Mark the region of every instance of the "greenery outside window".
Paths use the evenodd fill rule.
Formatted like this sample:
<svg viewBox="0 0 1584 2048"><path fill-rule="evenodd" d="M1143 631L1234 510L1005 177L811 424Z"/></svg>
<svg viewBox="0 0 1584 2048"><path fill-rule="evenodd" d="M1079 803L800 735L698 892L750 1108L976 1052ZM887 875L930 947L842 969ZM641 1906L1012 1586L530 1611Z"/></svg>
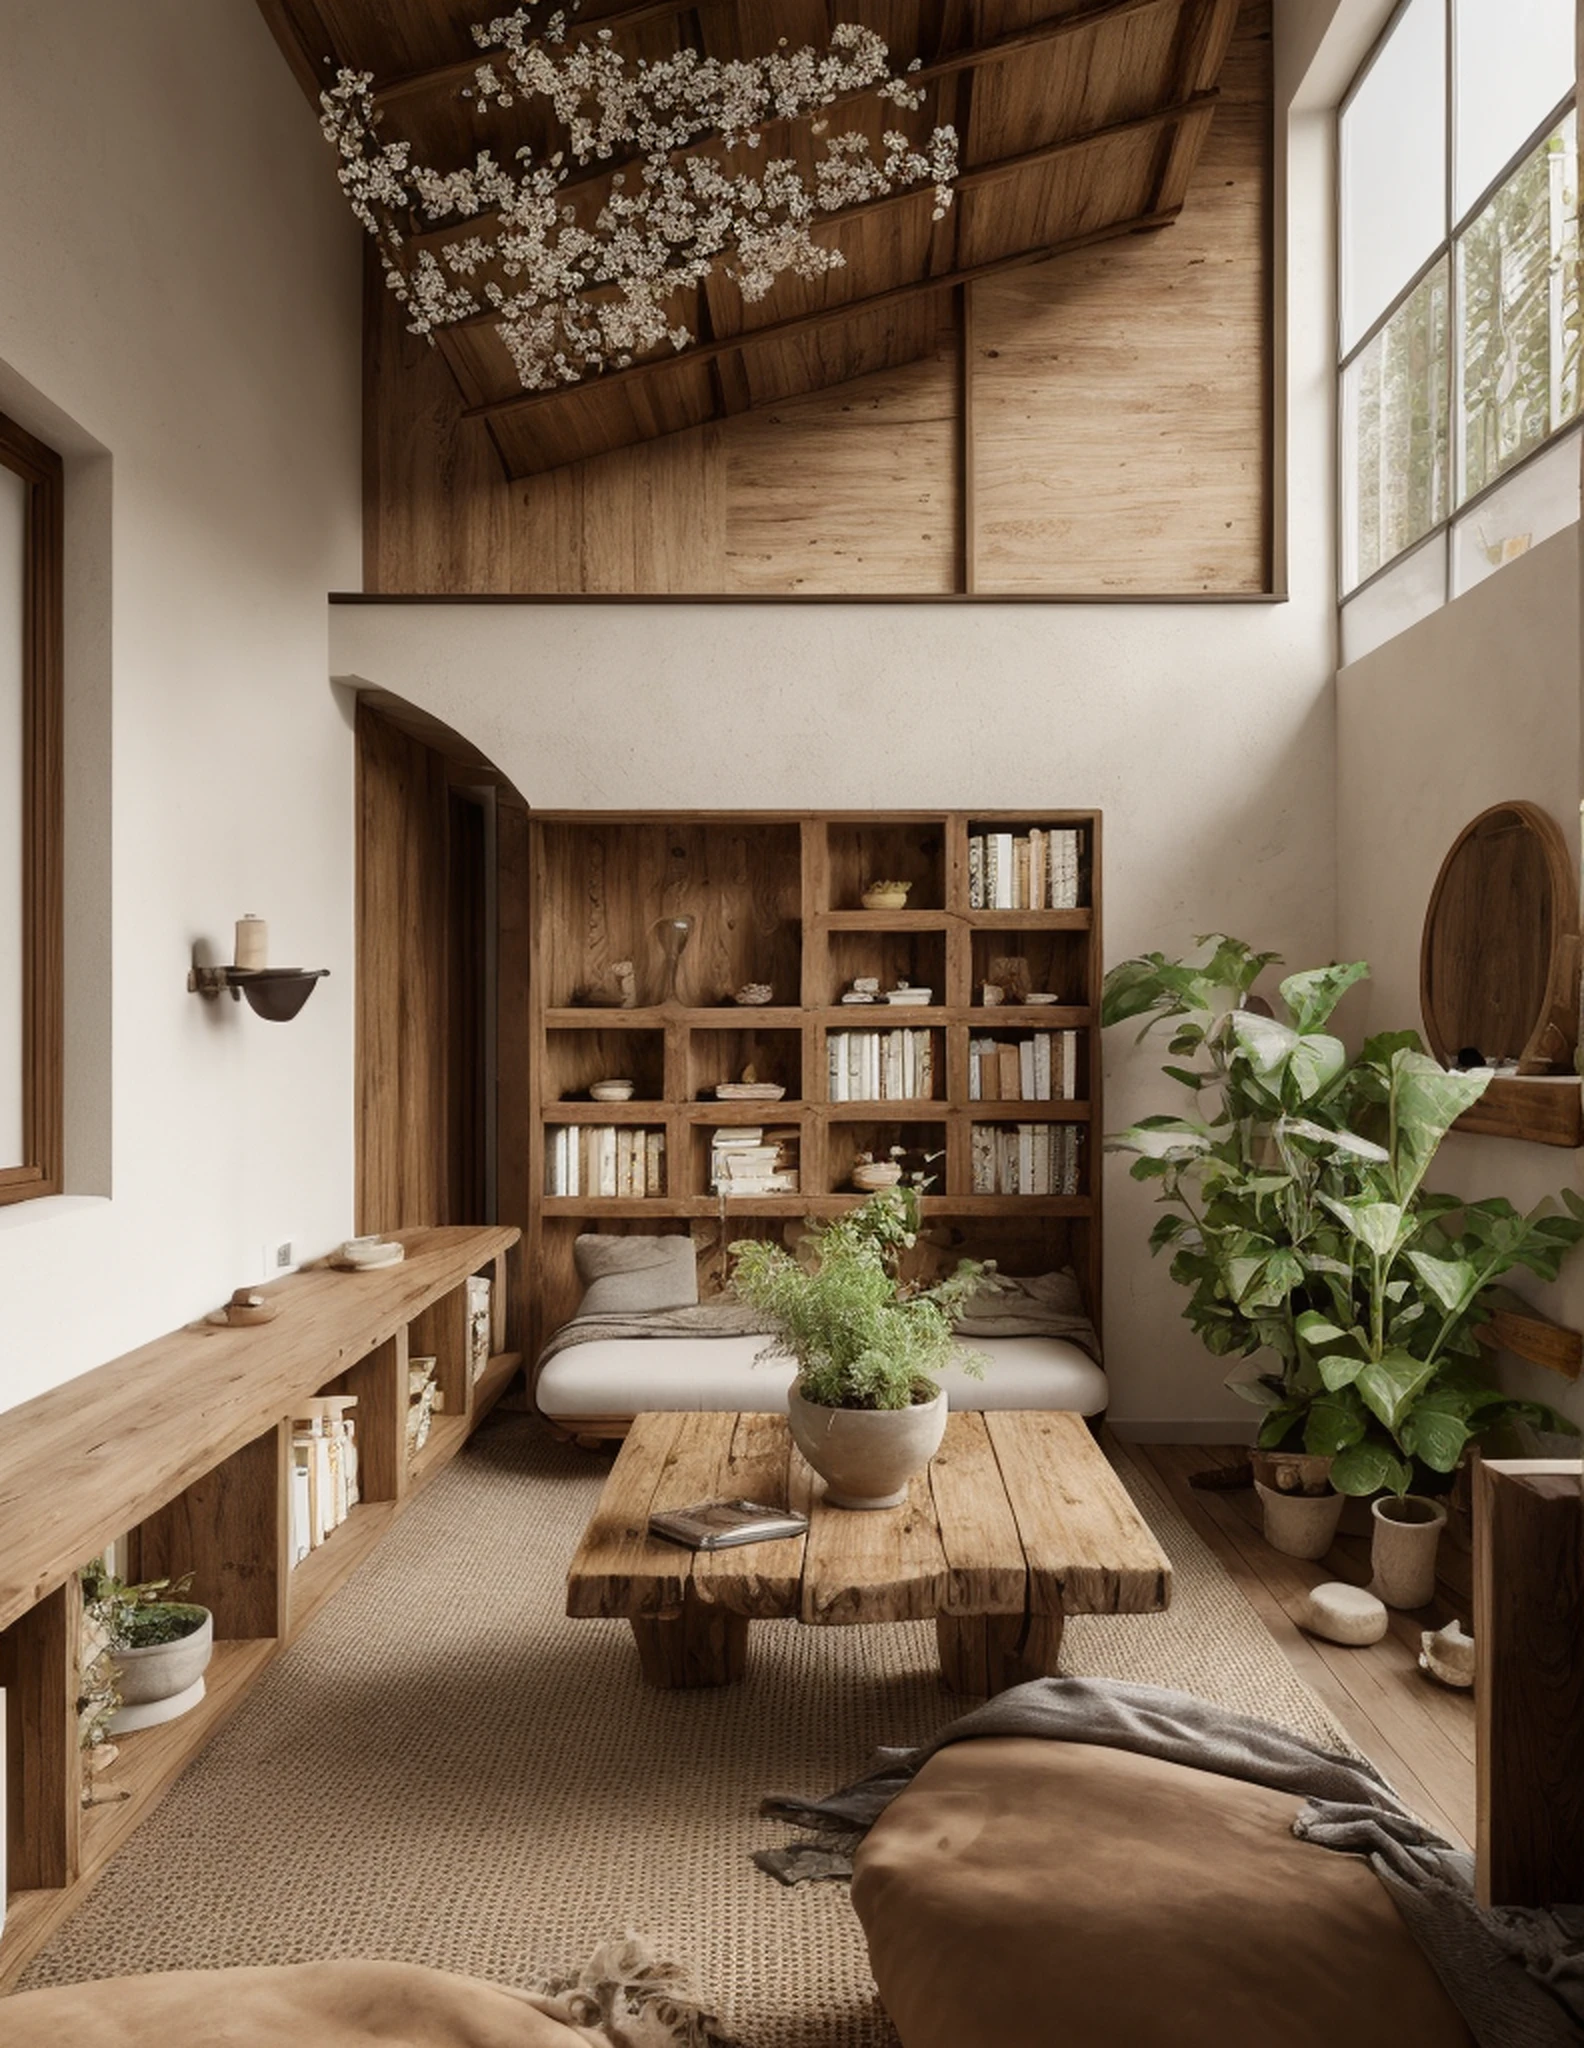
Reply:
<svg viewBox="0 0 1584 2048"><path fill-rule="evenodd" d="M1580 415L1580 314L1573 0L1405 0L1344 100L1339 119L1340 218L1341 590L1346 661L1578 516L1577 448L1570 448L1571 488L1560 453L1533 489L1506 486L1527 463L1551 461L1555 441Z"/></svg>
<svg viewBox="0 0 1584 2048"><path fill-rule="evenodd" d="M63 486L60 457L0 414L0 1205L56 1193L62 1185L62 833Z"/></svg>

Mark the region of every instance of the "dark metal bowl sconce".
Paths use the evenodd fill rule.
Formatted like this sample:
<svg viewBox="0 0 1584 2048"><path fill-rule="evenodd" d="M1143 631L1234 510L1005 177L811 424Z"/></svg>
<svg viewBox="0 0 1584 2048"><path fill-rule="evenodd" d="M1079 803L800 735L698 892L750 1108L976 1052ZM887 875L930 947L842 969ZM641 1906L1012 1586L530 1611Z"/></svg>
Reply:
<svg viewBox="0 0 1584 2048"><path fill-rule="evenodd" d="M268 968L243 968L227 965L194 965L188 976L188 990L215 1001L228 989L234 1001L245 997L255 1014L269 1021L289 1021L301 1011L318 980L329 975L330 969Z"/></svg>

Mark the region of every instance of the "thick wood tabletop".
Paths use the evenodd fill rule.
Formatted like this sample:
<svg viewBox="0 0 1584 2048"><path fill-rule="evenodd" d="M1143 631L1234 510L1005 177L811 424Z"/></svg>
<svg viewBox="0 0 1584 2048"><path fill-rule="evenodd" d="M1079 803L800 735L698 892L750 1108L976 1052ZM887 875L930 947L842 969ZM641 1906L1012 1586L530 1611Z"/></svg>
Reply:
<svg viewBox="0 0 1584 2048"><path fill-rule="evenodd" d="M746 1617L839 1625L948 1616L1151 1612L1168 1604L1171 1575L1168 1561L1080 1416L1055 1411L952 1413L941 1450L900 1508L866 1512L827 1507L823 1487L793 1447L784 1415L717 1413L645 1413L633 1422L569 1571L567 1614L576 1617L675 1618L687 1598ZM808 1512L809 1536L698 1553L653 1538L646 1531L651 1512L736 1495Z"/></svg>

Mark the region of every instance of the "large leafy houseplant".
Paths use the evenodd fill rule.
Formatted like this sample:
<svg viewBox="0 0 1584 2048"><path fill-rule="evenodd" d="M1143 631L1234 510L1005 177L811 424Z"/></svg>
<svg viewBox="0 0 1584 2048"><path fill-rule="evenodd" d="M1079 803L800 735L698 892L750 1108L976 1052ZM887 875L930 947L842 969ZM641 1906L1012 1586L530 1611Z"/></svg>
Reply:
<svg viewBox="0 0 1584 2048"><path fill-rule="evenodd" d="M1199 942L1208 958L1172 961L1158 952L1122 963L1105 978L1102 1022L1144 1018L1140 1038L1164 1022L1173 1026L1165 1074L1189 1096L1183 1113L1152 1115L1106 1142L1134 1155L1133 1177L1158 1183L1164 1211L1150 1237L1154 1251L1170 1250L1172 1277L1189 1292L1185 1316L1210 1353L1266 1361L1227 1382L1264 1409L1259 1444L1332 1456L1331 1484L1343 1494L1406 1493L1420 1470L1450 1475L1467 1446L1520 1415L1552 1428L1570 1428L1549 1410L1504 1396L1480 1371L1475 1331L1501 1301L1500 1278L1519 1266L1549 1281L1584 1233L1584 1201L1564 1189L1565 1214L1545 1202L1525 1216L1502 1198L1470 1202L1426 1190L1425 1178L1446 1131L1486 1089L1489 1071L1445 1071L1410 1030L1371 1037L1354 1057L1325 1027L1343 993L1369 973L1362 961L1291 974L1279 984L1284 1017L1249 999L1253 982L1278 957L1217 934Z"/></svg>
<svg viewBox="0 0 1584 2048"><path fill-rule="evenodd" d="M763 1239L745 1239L732 1244L734 1293L765 1316L776 1332L772 1353L796 1359L804 1399L820 1407L894 1411L934 1399L941 1390L933 1375L952 1362L979 1376L984 1359L954 1346L953 1318L974 1294L995 1283L987 1264L963 1259L948 1278L930 1287L900 1279L899 1260L918 1241L918 1194L913 1187L896 1187L874 1194L860 1206L823 1225L804 1240L802 1259Z"/></svg>

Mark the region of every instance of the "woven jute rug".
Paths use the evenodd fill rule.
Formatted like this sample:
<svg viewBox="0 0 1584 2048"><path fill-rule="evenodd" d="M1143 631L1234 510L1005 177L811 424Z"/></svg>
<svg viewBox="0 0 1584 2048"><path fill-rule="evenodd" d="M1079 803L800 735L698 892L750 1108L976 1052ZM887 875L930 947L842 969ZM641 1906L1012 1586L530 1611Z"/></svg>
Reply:
<svg viewBox="0 0 1584 2048"><path fill-rule="evenodd" d="M786 1838L756 1807L767 1790L820 1793L856 1775L877 1745L918 1743L970 1704L939 1690L931 1624L815 1630L790 1622L756 1625L747 1681L718 1691L658 1693L642 1686L627 1624L565 1619L565 1568L603 1482L604 1460L549 1443L527 1417L499 1417L412 1507L362 1569L281 1657L136 1834L23 1979L23 1988L143 1971L351 1957L395 1958L521 1985L573 1969L603 1937L631 1929L685 1963L747 2048L893 2048L844 1886L782 1888L750 1864L750 1851ZM1124 1477L1175 1566L1173 1605L1161 1616L1073 1619L1063 1642L1064 1669L1183 1688L1339 1747L1344 1741L1219 1564L1172 1506L1124 1463Z"/></svg>

